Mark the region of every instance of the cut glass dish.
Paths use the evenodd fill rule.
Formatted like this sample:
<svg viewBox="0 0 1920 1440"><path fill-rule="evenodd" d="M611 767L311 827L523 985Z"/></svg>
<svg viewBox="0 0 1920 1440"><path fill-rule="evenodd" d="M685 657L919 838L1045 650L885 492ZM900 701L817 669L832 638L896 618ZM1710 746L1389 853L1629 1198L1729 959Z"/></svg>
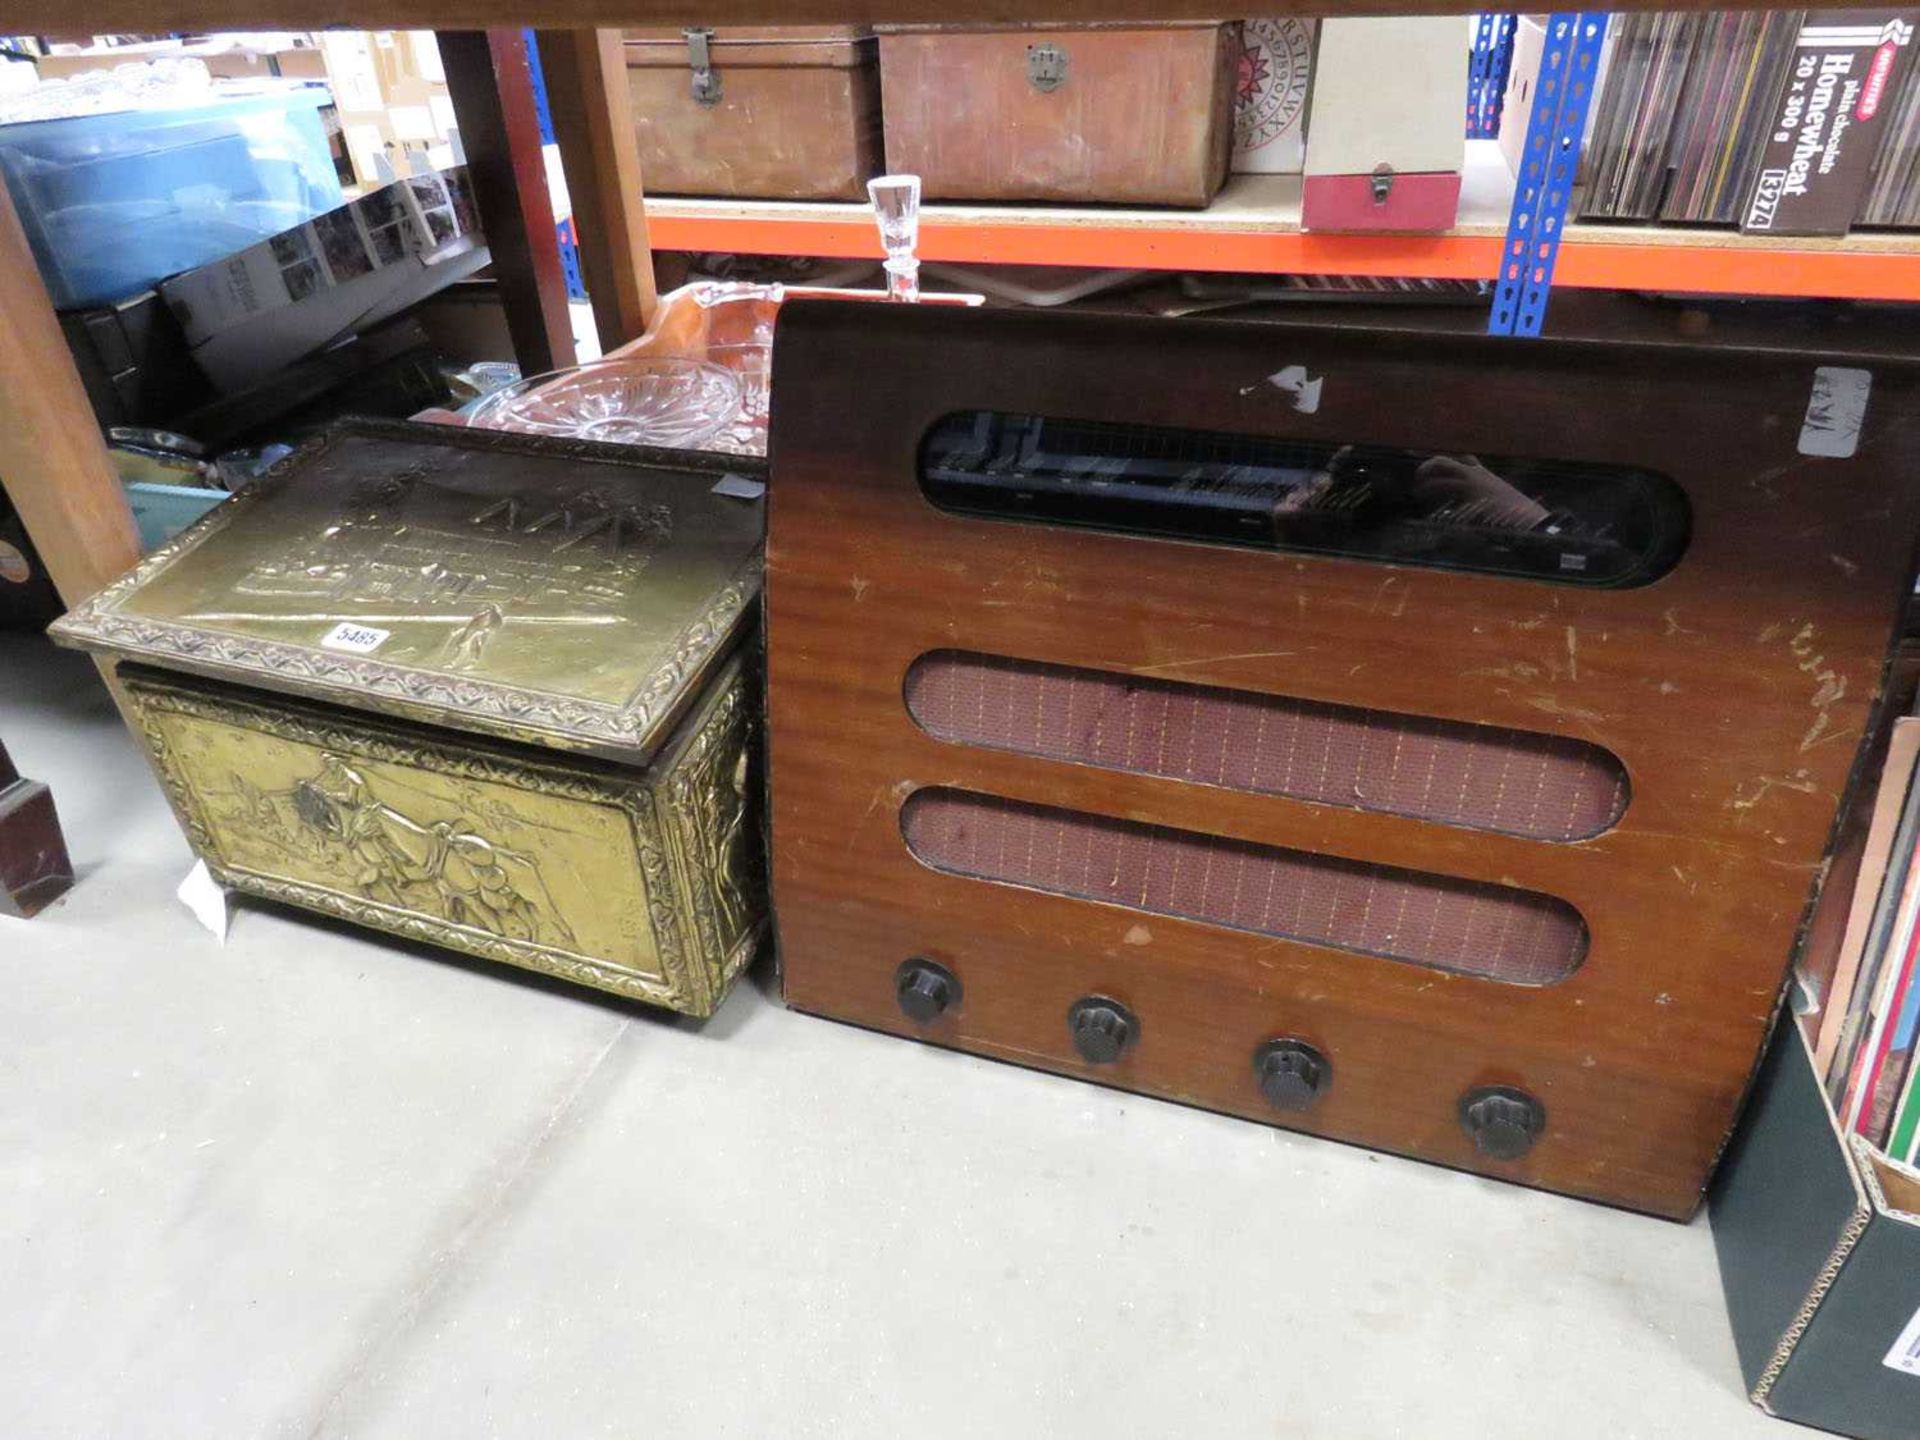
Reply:
<svg viewBox="0 0 1920 1440"><path fill-rule="evenodd" d="M526 379L488 395L469 413L468 424L475 427L607 442L696 449L735 423L742 409L743 387L737 375L719 366L678 357L599 361Z"/></svg>

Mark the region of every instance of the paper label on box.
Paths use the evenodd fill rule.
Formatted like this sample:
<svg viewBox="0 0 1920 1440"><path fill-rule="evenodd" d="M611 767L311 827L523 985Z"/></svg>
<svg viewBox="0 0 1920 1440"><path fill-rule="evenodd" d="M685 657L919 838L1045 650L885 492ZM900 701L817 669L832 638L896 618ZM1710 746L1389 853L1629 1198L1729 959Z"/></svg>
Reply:
<svg viewBox="0 0 1920 1440"><path fill-rule="evenodd" d="M204 861L197 861L176 890L177 897L188 909L199 923L213 935L218 943L224 944L230 924L230 909L228 892L213 879Z"/></svg>
<svg viewBox="0 0 1920 1440"><path fill-rule="evenodd" d="M390 636L390 631L343 621L321 639L320 643L323 648L360 654L370 654L377 650Z"/></svg>
<svg viewBox="0 0 1920 1440"><path fill-rule="evenodd" d="M1920 1377L1920 1309L1914 1315L1886 1355L1883 1362L1887 1367L1915 1377Z"/></svg>
<svg viewBox="0 0 1920 1440"><path fill-rule="evenodd" d="M217 263L162 282L161 292L180 322L190 344L197 345L211 335L246 317L288 302L290 290L280 264L280 253L264 242ZM293 266L303 281L307 277L297 261ZM281 252L298 241L283 241Z"/></svg>
<svg viewBox="0 0 1920 1440"><path fill-rule="evenodd" d="M728 472L712 488L712 493L723 496L748 500L757 500L764 496L766 489L764 482L750 479Z"/></svg>
<svg viewBox="0 0 1920 1440"><path fill-rule="evenodd" d="M1820 458L1849 458L1855 454L1866 413L1873 375L1869 370L1848 367L1816 366L1798 447L1799 453Z"/></svg>

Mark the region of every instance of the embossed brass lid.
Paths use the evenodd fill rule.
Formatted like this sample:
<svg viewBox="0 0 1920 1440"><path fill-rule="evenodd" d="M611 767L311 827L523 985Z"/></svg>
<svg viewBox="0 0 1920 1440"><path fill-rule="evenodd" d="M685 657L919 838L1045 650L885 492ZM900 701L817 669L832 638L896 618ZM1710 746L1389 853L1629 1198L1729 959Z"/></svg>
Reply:
<svg viewBox="0 0 1920 1440"><path fill-rule="evenodd" d="M125 658L471 731L634 761L650 754L745 624L760 585L763 503L712 493L726 472L759 478L755 460L582 443L439 426L353 420L301 450L51 628L57 640Z"/></svg>

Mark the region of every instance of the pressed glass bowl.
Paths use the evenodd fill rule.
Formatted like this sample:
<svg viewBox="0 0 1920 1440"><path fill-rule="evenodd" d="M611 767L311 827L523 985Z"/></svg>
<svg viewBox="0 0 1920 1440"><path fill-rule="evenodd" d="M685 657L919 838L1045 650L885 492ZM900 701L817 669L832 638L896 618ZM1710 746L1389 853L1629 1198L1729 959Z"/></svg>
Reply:
<svg viewBox="0 0 1920 1440"><path fill-rule="evenodd" d="M719 366L675 357L600 361L526 379L488 395L469 413L469 426L609 442L695 449L736 421L742 406L742 384L734 374Z"/></svg>
<svg viewBox="0 0 1920 1440"><path fill-rule="evenodd" d="M706 442L706 448L721 452L764 456L767 452L767 434L770 412L770 344L762 341L732 344L710 344L705 352L710 363L716 364L736 377L742 388L741 406L734 421Z"/></svg>

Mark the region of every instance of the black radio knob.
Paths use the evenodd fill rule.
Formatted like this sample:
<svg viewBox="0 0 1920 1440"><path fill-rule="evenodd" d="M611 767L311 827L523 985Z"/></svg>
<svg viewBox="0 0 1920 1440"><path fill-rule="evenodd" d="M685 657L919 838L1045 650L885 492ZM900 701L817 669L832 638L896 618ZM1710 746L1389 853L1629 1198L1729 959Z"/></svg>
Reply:
<svg viewBox="0 0 1920 1440"><path fill-rule="evenodd" d="M901 1011L917 1024L928 1024L959 1005L963 993L959 978L944 965L916 956L902 964L896 973L896 996Z"/></svg>
<svg viewBox="0 0 1920 1440"><path fill-rule="evenodd" d="M1095 1065L1115 1062L1138 1038L1139 1022L1125 1006L1116 1001L1100 996L1088 996L1075 1002L1068 1012L1068 1027L1074 1046L1083 1059Z"/></svg>
<svg viewBox="0 0 1920 1440"><path fill-rule="evenodd" d="M1301 1040L1282 1038L1267 1041L1255 1049L1253 1063L1260 1090L1270 1104L1281 1110L1303 1111L1311 1107L1331 1084L1331 1064L1322 1052Z"/></svg>
<svg viewBox="0 0 1920 1440"><path fill-rule="evenodd" d="M1513 1160L1525 1155L1545 1128L1546 1113L1540 1102L1522 1090L1505 1085L1474 1088L1462 1096L1459 1106L1460 1121L1480 1154L1499 1160Z"/></svg>

